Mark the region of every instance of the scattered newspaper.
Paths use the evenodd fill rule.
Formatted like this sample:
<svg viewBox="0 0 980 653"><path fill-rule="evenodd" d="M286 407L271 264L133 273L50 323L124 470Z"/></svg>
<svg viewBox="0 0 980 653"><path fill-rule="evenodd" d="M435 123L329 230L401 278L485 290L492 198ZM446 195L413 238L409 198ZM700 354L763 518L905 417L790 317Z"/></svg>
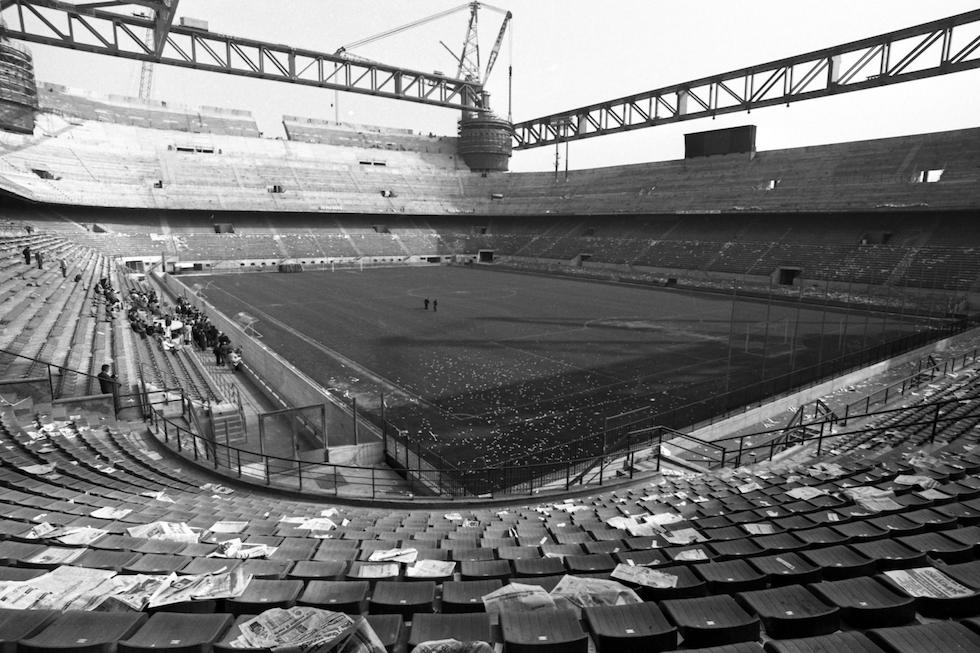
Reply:
<svg viewBox="0 0 980 653"><path fill-rule="evenodd" d="M758 482L752 481L741 485L737 487L738 491L743 494L762 489L762 487Z"/></svg>
<svg viewBox="0 0 980 653"><path fill-rule="evenodd" d="M200 489L206 492L210 492L221 495L225 495L233 493L233 490L219 484L207 483L199 487Z"/></svg>
<svg viewBox="0 0 980 653"><path fill-rule="evenodd" d="M157 592L149 599L148 607L153 608L158 606L197 600L207 600L225 598L236 598L243 593L251 580L252 576L241 569L235 569L231 571L203 575L181 576L170 574Z"/></svg>
<svg viewBox="0 0 980 653"><path fill-rule="evenodd" d="M700 561L709 560L709 557L703 548L695 548L682 551L674 556L674 561Z"/></svg>
<svg viewBox="0 0 980 653"><path fill-rule="evenodd" d="M843 492L844 495L850 498L858 505L870 512L876 512L900 510L905 507L895 501L893 491L867 486L844 489Z"/></svg>
<svg viewBox="0 0 980 653"><path fill-rule="evenodd" d="M467 641L465 642L454 639L445 639L441 640L437 640L422 642L415 646L410 653L494 653L494 649L489 643L481 641Z"/></svg>
<svg viewBox="0 0 980 653"><path fill-rule="evenodd" d="M648 523L655 524L659 526L665 526L670 524L682 522L686 519L681 514L670 512L666 512L664 513L658 513L647 516L646 521Z"/></svg>
<svg viewBox="0 0 980 653"><path fill-rule="evenodd" d="M278 547L268 545L259 543L244 543L238 538L234 538L218 543L216 550L209 554L208 557L239 559L262 558L267 558L274 554Z"/></svg>
<svg viewBox="0 0 980 653"><path fill-rule="evenodd" d="M613 579L618 580L642 586L661 589L672 588L677 587L678 577L674 575L646 567L642 566L633 566L625 564L619 564L609 576Z"/></svg>
<svg viewBox="0 0 980 653"><path fill-rule="evenodd" d="M360 565L357 569L357 578L362 579L377 579L398 577L399 573L399 565L395 562L386 562L384 563L373 563Z"/></svg>
<svg viewBox="0 0 980 653"><path fill-rule="evenodd" d="M54 541L71 546L86 546L98 540L109 532L105 530L85 526L79 527L55 527L45 521L32 527L28 532L23 535L26 539L41 539Z"/></svg>
<svg viewBox="0 0 980 653"><path fill-rule="evenodd" d="M642 601L633 590L615 581L565 575L550 593L557 607L568 607L577 611L583 608L604 605L621 605L638 603Z"/></svg>
<svg viewBox="0 0 980 653"><path fill-rule="evenodd" d="M370 553L368 562L387 562L412 563L416 561L418 554L417 548L408 548L402 549L394 548L396 549L376 550Z"/></svg>
<svg viewBox="0 0 980 653"><path fill-rule="evenodd" d="M775 534L776 532L774 525L766 523L748 523L746 524L742 524L743 528L750 534L755 535L764 535Z"/></svg>
<svg viewBox="0 0 980 653"><path fill-rule="evenodd" d="M174 541L188 543L198 543L200 533L198 529L194 529L182 522L157 521L152 523L126 528L127 532L131 537Z"/></svg>
<svg viewBox="0 0 980 653"><path fill-rule="evenodd" d="M529 585L517 583L510 583L482 597L486 612L491 615L498 615L505 611L520 611L531 612L543 609L556 607L553 597L539 585Z"/></svg>
<svg viewBox="0 0 980 653"><path fill-rule="evenodd" d="M163 589L170 577L163 575L137 575L119 574L112 578L112 590L94 609L101 611L142 611L147 605L152 597Z"/></svg>
<svg viewBox="0 0 980 653"><path fill-rule="evenodd" d="M900 485L913 486L918 486L924 489L931 489L936 487L940 484L934 478L923 475L898 475L893 480L893 482Z"/></svg>
<svg viewBox="0 0 980 653"><path fill-rule="evenodd" d="M56 466L53 462L49 464L39 464L22 466L18 469L24 473L38 476L42 476L55 472Z"/></svg>
<svg viewBox="0 0 980 653"><path fill-rule="evenodd" d="M299 522L298 522L295 528L302 530L327 531L336 529L337 527L336 523L330 519L325 517L317 517L319 518L303 519Z"/></svg>
<svg viewBox="0 0 980 653"><path fill-rule="evenodd" d="M655 524L646 523L641 516L622 517L618 516L607 519L606 523L611 527L621 530L625 530L632 536L637 537L654 536L661 532L660 528Z"/></svg>
<svg viewBox="0 0 980 653"><path fill-rule="evenodd" d="M90 516L101 519L114 520L122 519L131 513L133 509L124 508L102 507L90 513Z"/></svg>
<svg viewBox="0 0 980 653"><path fill-rule="evenodd" d="M451 521L462 521L463 519L462 515L458 512L451 512L453 513L448 513L444 515L444 519Z"/></svg>
<svg viewBox="0 0 980 653"><path fill-rule="evenodd" d="M884 574L911 596L938 599L967 597L977 595L976 591L962 585L932 566L912 569L886 571Z"/></svg>
<svg viewBox="0 0 980 653"><path fill-rule="evenodd" d="M808 486L803 486L799 487L793 488L784 493L789 497L800 500L808 500L819 496L823 496L827 494L827 492L819 488Z"/></svg>
<svg viewBox="0 0 980 653"><path fill-rule="evenodd" d="M406 577L413 578L443 578L451 576L455 570L456 563L451 561L431 560L424 559L417 561L406 568L405 573Z"/></svg>
<svg viewBox="0 0 980 653"><path fill-rule="evenodd" d="M80 567L62 566L36 578L25 581L9 581L0 583L0 608L21 609L48 609L61 610L65 609L80 597L92 593L107 580L115 575L114 571L90 569Z"/></svg>
<svg viewBox="0 0 980 653"><path fill-rule="evenodd" d="M319 653L335 650L357 630L357 623L346 614L309 607L294 607L289 609L275 608L265 611L253 618L242 623L239 628L241 634L229 644L236 648L257 648L277 650L287 650L300 653L310 652Z"/></svg>
<svg viewBox="0 0 980 653"><path fill-rule="evenodd" d="M692 528L686 528L664 533L664 538L669 542L678 545L684 545L699 542L707 541L706 537L698 531Z"/></svg>
<svg viewBox="0 0 980 653"><path fill-rule="evenodd" d="M926 489L917 493L923 498L934 501L945 501L951 499L951 495L945 493L935 489Z"/></svg>
<svg viewBox="0 0 980 653"><path fill-rule="evenodd" d="M827 479L844 476L848 473L842 466L836 463L824 462L818 462L805 469L810 476Z"/></svg>
<svg viewBox="0 0 980 653"><path fill-rule="evenodd" d="M153 491L141 492L139 496L144 496L165 503L176 503L173 499L166 495L165 491Z"/></svg>

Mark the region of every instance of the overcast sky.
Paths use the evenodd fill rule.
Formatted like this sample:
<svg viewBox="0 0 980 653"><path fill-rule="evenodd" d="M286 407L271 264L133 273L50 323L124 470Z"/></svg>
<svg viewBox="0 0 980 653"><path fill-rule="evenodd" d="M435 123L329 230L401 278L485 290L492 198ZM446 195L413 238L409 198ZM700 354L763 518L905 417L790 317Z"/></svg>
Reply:
<svg viewBox="0 0 980 653"><path fill-rule="evenodd" d="M518 121L825 47L976 9L975 0L864 0L702 0L683 3L651 0L499 0L498 6L513 11L512 28L488 84L496 114L507 116L507 66L513 65L513 120ZM651 128L570 144L571 169L683 157L683 133L746 124L758 125L757 146L761 150L972 127L980 125L980 70L933 79L705 120ZM280 116L286 114L407 128L426 133L455 134L458 112L348 93L337 94L327 90L159 66L155 68L153 98L193 106L205 105L251 110L266 135L281 135ZM212 31L331 52L343 45L462 4L462 0L181 0L178 15L207 20ZM137 96L140 63L31 44L38 79L99 92ZM439 40L460 51L469 13L463 11L407 32L357 49L355 53L395 66L454 74L457 66ZM511 170L543 170L554 166L554 147L514 153ZM481 13L481 53L485 60L503 17L486 8Z"/></svg>

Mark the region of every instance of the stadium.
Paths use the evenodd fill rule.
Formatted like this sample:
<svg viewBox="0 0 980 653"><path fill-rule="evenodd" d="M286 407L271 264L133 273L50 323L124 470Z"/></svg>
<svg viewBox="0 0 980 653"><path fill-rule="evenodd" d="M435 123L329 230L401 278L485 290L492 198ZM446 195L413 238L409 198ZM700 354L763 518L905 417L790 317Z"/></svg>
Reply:
<svg viewBox="0 0 980 653"><path fill-rule="evenodd" d="M251 32L233 36L195 16L193 1L85 2L14 0L0 4L0 410L0 639L10 651L281 650L393 652L658 651L760 652L980 650L980 362L980 132L967 90L980 67L980 11L935 16L784 57L629 95L591 95L576 109L575 88L537 119L512 118L509 37L521 14L474 1L393 27L398 12L367 21L380 33L329 51L301 47L303 30L287 45ZM820 111L912 96L921 84L961 89L931 113L966 111L965 122L830 140L798 141L801 121L782 142L766 112ZM456 72L393 65L396 39L451 16L466 27L462 48L449 46ZM414 122L416 110L437 113L446 132L341 119L341 101L358 117L373 103ZM195 78L233 99L238 79L266 104L193 105ZM59 66L93 69L93 88L44 79ZM115 94L108 61L119 70L138 71L139 93ZM331 97L335 116L300 115L301 97ZM646 149L648 131L672 143L658 161ZM598 142L623 155L608 165ZM154 100L154 80L175 95Z"/></svg>

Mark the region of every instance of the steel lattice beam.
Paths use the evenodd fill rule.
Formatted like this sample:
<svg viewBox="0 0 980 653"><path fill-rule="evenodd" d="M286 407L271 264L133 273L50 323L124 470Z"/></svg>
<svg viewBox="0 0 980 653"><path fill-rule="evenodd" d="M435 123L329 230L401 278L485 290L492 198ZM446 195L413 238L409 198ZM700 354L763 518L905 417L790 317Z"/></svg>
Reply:
<svg viewBox="0 0 980 653"><path fill-rule="evenodd" d="M137 2L94 2L83 5L53 0L0 0L1 37L95 53L233 75L293 83L370 95L456 109L482 110L482 87L478 81L467 81L371 62L358 61L331 54L171 25L177 0L141 0ZM138 4L164 12L165 29L161 28L161 22L129 14L110 12L97 7ZM146 28L152 28L159 37L153 46L145 40Z"/></svg>
<svg viewBox="0 0 980 653"><path fill-rule="evenodd" d="M947 18L821 50L562 112L515 124L516 149L525 149L643 128L862 90L978 68L980 61L980 9Z"/></svg>

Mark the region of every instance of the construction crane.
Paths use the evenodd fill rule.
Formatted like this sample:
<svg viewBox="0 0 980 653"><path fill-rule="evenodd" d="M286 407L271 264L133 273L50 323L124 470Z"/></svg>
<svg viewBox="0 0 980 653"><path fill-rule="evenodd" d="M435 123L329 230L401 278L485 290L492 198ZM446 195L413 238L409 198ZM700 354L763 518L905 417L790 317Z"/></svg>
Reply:
<svg viewBox="0 0 980 653"><path fill-rule="evenodd" d="M337 49L334 54L352 61L365 62L372 61L351 52L357 48L384 39L463 11L469 11L470 16L462 48L459 54L440 40L440 44L453 56L457 63L456 78L473 82L481 86L485 86L499 54L509 24L513 16L511 12L477 0L469 2L347 44ZM478 34L479 12L482 7L504 15L503 20L487 61L486 67L481 74L480 54ZM512 65L509 65L508 96L508 121L510 118L510 104Z"/></svg>
<svg viewBox="0 0 980 653"><path fill-rule="evenodd" d="M150 100L152 93L152 89L154 66L153 60L144 60L141 64L139 90L138 96L140 100ZM144 40L149 47L153 48L155 44L154 39L154 27L151 25L146 28ZM140 12L133 13L134 16L155 21L156 17L155 12L148 13Z"/></svg>

